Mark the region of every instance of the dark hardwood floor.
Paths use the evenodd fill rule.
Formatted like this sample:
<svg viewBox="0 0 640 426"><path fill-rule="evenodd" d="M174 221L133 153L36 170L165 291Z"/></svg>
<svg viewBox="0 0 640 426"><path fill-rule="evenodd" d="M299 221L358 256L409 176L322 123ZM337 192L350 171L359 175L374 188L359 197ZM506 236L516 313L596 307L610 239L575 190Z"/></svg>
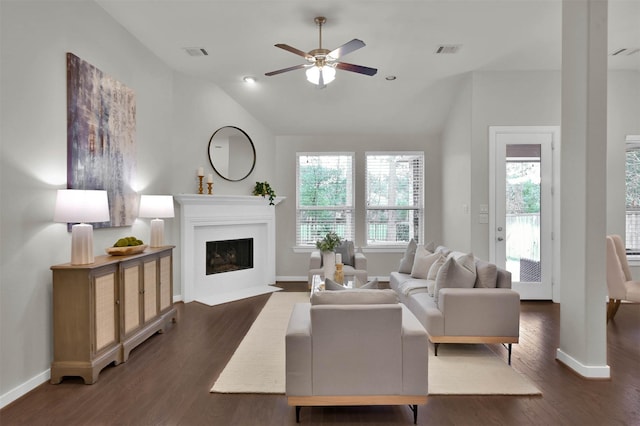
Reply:
<svg viewBox="0 0 640 426"><path fill-rule="evenodd" d="M211 308L198 303L178 304L178 321L163 334L157 334L134 350L126 363L104 369L95 385L84 385L79 378L65 378L60 385L44 384L0 411L0 422L3 426L18 425L295 425L295 410L288 406L284 395L229 395L208 393L211 387L269 297L264 295ZM608 324L608 363L611 368L611 380L588 380L580 377L554 359L559 337L559 305L548 302L522 302L520 343L514 346L512 366L524 374L542 390L542 397L476 396L431 396L428 404L419 408L418 424L427 425L640 425L640 304L623 304L613 322ZM302 408L300 424L383 425L412 424L412 414L408 407L376 406L370 407L332 407ZM306 285L286 284L286 290L304 289ZM497 345L491 348L504 357L504 349Z"/></svg>

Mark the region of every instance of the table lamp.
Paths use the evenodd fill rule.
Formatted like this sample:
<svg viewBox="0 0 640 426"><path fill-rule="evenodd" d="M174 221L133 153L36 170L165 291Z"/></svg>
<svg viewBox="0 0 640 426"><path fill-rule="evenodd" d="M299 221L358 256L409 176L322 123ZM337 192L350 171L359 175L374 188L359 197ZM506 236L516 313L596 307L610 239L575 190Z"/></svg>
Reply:
<svg viewBox="0 0 640 426"><path fill-rule="evenodd" d="M138 217L145 218L155 218L151 220L150 241L150 247L161 247L164 243L164 220L160 218L170 218L174 217L174 210L173 197L170 195L141 195L139 211Z"/></svg>
<svg viewBox="0 0 640 426"><path fill-rule="evenodd" d="M72 223L71 265L81 265L94 263L93 240L93 226L87 223L103 222L110 221L107 191L103 190L89 190L67 189L65 190L58 190L57 194L54 218L56 222Z"/></svg>

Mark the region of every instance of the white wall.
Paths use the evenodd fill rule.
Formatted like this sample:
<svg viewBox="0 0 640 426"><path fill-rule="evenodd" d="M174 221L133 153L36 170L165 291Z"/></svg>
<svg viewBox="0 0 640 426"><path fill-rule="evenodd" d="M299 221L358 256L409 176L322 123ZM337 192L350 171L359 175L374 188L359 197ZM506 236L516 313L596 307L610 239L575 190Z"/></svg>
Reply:
<svg viewBox="0 0 640 426"><path fill-rule="evenodd" d="M279 279L293 279L307 276L309 260L309 253L294 253L293 248L296 242L295 226L296 216L296 152L331 152L342 151L355 153L355 171L356 181L355 196L356 234L355 243L356 247L364 246L365 208L365 151L425 151L425 239L440 241L440 173L438 140L437 136L419 135L325 135L319 136L297 135L289 135L276 137L276 163L277 177L275 189L278 195L287 196L286 200L277 207L277 247L276 272ZM376 253L366 252L369 276L388 278L390 272L396 270L403 253Z"/></svg>
<svg viewBox="0 0 640 426"><path fill-rule="evenodd" d="M174 73L93 2L63 1L1 2L0 3L1 66L0 100L1 104L0 237L0 407L48 379L48 371L52 357L51 265L68 262L70 257L70 238L65 225L52 222L56 188L66 188L67 152L66 79L66 52L71 52L133 89L136 95L136 121L137 177L134 185L141 193L154 194L196 193L197 189L195 176L197 167L202 166L212 173L207 154L208 139L218 127L231 124L242 128L253 138L258 156L256 168L248 180L238 183L227 182L215 176L214 193L250 195L253 180L274 180L274 136L214 84ZM94 231L94 252L99 255L118 238L126 235L149 236L148 220L137 220L132 227L100 229ZM179 244L178 217L166 220L166 243ZM179 256L174 257L175 294L181 294Z"/></svg>
<svg viewBox="0 0 640 426"><path fill-rule="evenodd" d="M462 251L471 251L470 227L471 173L471 155L472 93L473 87L472 74L467 74L461 82L459 91L450 111L446 122L441 141L442 185L442 240L435 242Z"/></svg>

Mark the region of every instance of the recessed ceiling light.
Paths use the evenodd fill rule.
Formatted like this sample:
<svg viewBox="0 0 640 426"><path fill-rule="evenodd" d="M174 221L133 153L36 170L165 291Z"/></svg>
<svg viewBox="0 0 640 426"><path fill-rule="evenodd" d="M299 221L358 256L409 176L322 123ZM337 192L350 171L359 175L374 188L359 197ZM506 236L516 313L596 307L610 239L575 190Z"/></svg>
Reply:
<svg viewBox="0 0 640 426"><path fill-rule="evenodd" d="M248 84L255 84L257 81L255 77L249 76L245 76L243 79L244 82Z"/></svg>
<svg viewBox="0 0 640 426"><path fill-rule="evenodd" d="M396 80L397 77L393 75L389 75L384 78L388 81L392 81Z"/></svg>

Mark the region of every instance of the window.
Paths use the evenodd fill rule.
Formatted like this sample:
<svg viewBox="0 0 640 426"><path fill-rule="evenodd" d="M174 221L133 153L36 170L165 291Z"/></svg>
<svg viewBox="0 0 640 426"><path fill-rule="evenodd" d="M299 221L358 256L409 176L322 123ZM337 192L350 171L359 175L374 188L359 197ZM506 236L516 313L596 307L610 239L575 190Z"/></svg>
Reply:
<svg viewBox="0 0 640 426"><path fill-rule="evenodd" d="M626 248L634 254L640 254L640 137L637 141L631 142L628 141L633 139L627 138L626 159L626 228L625 232L626 238Z"/></svg>
<svg viewBox="0 0 640 426"><path fill-rule="evenodd" d="M423 165L425 155L421 152L400 152L394 153L387 152L383 153L366 153L366 239L368 245L386 245L405 244L412 238L420 242L423 236L423 200L424 196L423 181L424 170Z"/></svg>
<svg viewBox="0 0 640 426"><path fill-rule="evenodd" d="M296 240L298 246L315 246L315 242L323 237L328 232L332 231L336 233L343 239L354 240L354 177L353 173L354 153L297 153L296 177L297 181L297 199Z"/></svg>

